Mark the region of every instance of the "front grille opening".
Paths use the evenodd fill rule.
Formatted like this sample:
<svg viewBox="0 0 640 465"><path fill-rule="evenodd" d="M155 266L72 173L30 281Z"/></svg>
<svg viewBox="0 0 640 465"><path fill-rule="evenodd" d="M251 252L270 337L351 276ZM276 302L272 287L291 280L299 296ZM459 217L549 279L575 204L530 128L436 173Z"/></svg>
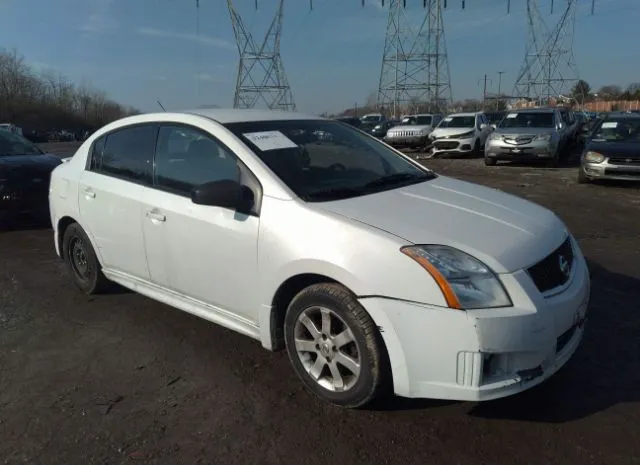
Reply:
<svg viewBox="0 0 640 465"><path fill-rule="evenodd" d="M538 290L543 293L564 285L569 280L574 263L574 255L570 237L568 237L562 245L548 256L527 270Z"/></svg>

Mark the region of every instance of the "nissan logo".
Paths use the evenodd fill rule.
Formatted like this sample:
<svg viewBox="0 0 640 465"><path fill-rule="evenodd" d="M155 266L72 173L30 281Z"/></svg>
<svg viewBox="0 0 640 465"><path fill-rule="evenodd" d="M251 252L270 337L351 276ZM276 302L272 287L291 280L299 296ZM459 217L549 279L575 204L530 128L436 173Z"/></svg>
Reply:
<svg viewBox="0 0 640 465"><path fill-rule="evenodd" d="M564 255L560 255L558 258L558 262L560 271L567 277L569 277L571 269L569 261L568 261Z"/></svg>

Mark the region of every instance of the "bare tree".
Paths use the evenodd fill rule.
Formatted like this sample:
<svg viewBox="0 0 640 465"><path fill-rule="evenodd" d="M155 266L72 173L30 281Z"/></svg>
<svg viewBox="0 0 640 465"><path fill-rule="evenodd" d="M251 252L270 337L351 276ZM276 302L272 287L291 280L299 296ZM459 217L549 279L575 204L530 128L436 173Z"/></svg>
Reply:
<svg viewBox="0 0 640 465"><path fill-rule="evenodd" d="M0 122L11 122L29 130L45 131L59 129L64 129L78 131L96 128L121 117L139 112L135 109L123 106L108 99L104 92L94 90L85 85L76 86L63 75L49 70L37 74L15 50L11 51L0 50Z"/></svg>

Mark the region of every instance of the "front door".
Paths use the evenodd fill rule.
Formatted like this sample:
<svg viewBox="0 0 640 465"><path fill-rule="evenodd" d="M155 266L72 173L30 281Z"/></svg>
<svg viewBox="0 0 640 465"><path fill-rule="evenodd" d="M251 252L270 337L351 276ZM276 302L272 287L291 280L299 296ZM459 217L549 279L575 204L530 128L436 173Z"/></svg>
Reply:
<svg viewBox="0 0 640 465"><path fill-rule="evenodd" d="M101 259L103 267L124 273L142 279L149 280L149 274L145 255L141 221L142 205L140 201L151 182L152 163L157 126L148 124L127 127L105 135L95 141L87 168L81 176L79 188L79 206L82 226L92 238Z"/></svg>
<svg viewBox="0 0 640 465"><path fill-rule="evenodd" d="M229 209L193 204L189 196L193 187L207 182L228 179L240 181L244 167L230 151L209 134L190 126L166 124L160 127L155 159L154 186L143 199L143 228L147 258L152 282L242 317L254 323L258 321L259 300L257 293L257 248L259 221L257 216L240 214Z"/></svg>

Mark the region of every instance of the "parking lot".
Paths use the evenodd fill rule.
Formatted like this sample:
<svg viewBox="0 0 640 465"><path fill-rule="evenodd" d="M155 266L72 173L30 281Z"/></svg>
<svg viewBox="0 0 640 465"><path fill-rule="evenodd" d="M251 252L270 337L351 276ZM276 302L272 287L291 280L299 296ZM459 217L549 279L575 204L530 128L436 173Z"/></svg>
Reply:
<svg viewBox="0 0 640 465"><path fill-rule="evenodd" d="M640 185L577 185L575 166L554 169L506 165L486 168L481 159L424 160L424 164L442 174L501 189L549 207L565 221L578 240L589 262L593 286L587 331L582 346L565 368L543 385L511 398L483 403L393 399L369 410L343 410L318 400L305 391L291 367L285 352L269 353L251 339L122 289L107 295L88 297L78 292L54 252L51 229L26 224L0 234L0 463L64 464L117 463L198 464L282 463L301 464L502 464L640 464L640 316ZM73 152L74 144L54 144L50 149L63 156Z"/></svg>

